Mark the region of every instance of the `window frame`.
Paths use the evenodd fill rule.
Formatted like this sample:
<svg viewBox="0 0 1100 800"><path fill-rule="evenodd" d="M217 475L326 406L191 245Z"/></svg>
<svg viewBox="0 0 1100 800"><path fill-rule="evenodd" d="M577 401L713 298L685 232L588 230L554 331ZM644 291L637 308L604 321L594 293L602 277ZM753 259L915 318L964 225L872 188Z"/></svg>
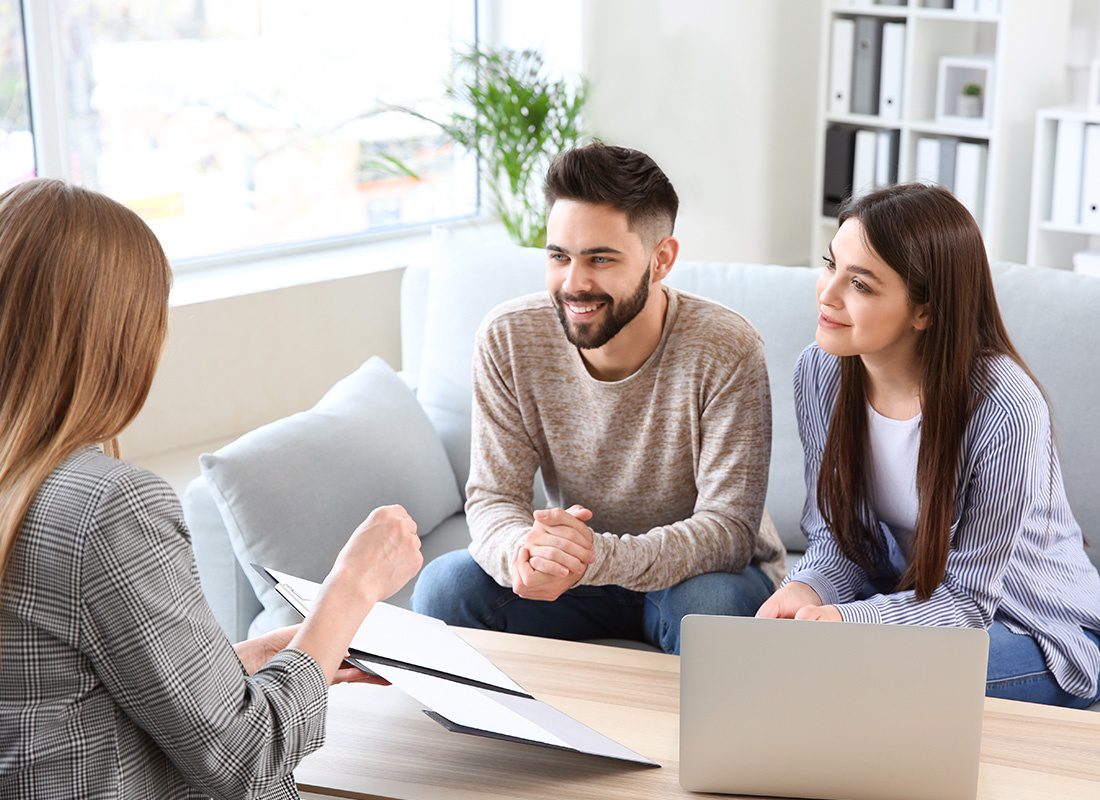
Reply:
<svg viewBox="0 0 1100 800"><path fill-rule="evenodd" d="M34 151L36 176L71 180L71 171L68 161L69 144L64 103L60 41L60 29L56 5L52 2L20 1L27 75L29 119ZM485 222L491 219L485 208L481 158L475 152L475 208L470 213L418 222L384 226L355 233L243 248L236 250L170 259L173 270L179 272L260 262L276 258L350 248L426 234L433 226ZM467 0L471 6L474 47L482 42L481 0Z"/></svg>

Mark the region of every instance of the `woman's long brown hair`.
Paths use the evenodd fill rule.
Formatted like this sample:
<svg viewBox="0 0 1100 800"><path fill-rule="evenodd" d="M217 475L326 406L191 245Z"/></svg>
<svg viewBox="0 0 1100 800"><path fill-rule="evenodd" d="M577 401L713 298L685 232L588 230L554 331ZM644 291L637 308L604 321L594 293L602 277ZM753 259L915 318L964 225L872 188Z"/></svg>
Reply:
<svg viewBox="0 0 1100 800"><path fill-rule="evenodd" d="M978 225L964 206L946 189L918 184L903 184L877 191L850 202L840 213L838 223L858 218L867 247L900 275L906 285L910 307L928 305L930 324L919 336L917 346L921 369L921 430L917 470L918 518L909 564L896 587L898 591L913 589L919 601L929 598L945 577L958 474L965 428L985 388L986 358L1003 353L1017 362L1033 378L1008 336L997 305L989 263ZM886 545L880 532L872 529L866 466L869 442L865 367L859 356L841 357L840 388L824 451L817 491L817 503L843 554L870 573L883 563Z"/></svg>
<svg viewBox="0 0 1100 800"><path fill-rule="evenodd" d="M44 480L67 457L82 446L109 443L117 456L117 436L137 414L148 395L166 334L171 269L155 236L136 214L105 196L55 180L37 179L22 183L0 195L0 575L4 570L28 510Z"/></svg>

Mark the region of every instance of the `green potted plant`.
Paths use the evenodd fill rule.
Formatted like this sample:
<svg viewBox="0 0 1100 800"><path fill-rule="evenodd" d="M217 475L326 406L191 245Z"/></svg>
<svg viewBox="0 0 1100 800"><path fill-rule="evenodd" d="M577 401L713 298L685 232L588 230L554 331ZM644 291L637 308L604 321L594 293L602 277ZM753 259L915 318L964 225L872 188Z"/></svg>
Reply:
<svg viewBox="0 0 1100 800"><path fill-rule="evenodd" d="M438 126L450 139L478 155L481 170L493 207L513 242L525 246L543 247L545 243L545 204L542 194L542 180L549 163L557 154L578 144L582 138L581 113L589 91L585 80L572 88L565 80L547 76L541 54L534 50L484 50L476 47L455 55L455 67L445 91L454 104L449 119L436 119L409 107L392 107Z"/></svg>
<svg viewBox="0 0 1100 800"><path fill-rule="evenodd" d="M983 87L977 83L970 82L963 85L960 96L958 99L958 112L959 116L977 118L982 116L982 103Z"/></svg>

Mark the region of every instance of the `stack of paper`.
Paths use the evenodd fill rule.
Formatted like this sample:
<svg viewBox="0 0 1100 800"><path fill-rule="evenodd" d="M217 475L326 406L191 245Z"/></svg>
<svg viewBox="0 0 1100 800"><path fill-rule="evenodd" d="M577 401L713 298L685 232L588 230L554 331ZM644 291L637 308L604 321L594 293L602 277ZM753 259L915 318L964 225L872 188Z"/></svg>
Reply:
<svg viewBox="0 0 1100 800"><path fill-rule="evenodd" d="M384 603L376 603L350 643L348 661L366 671L382 677L429 708L425 713L450 731L562 749L653 766L660 766L535 698L439 620ZM300 614L307 616L321 585L270 569L253 565Z"/></svg>

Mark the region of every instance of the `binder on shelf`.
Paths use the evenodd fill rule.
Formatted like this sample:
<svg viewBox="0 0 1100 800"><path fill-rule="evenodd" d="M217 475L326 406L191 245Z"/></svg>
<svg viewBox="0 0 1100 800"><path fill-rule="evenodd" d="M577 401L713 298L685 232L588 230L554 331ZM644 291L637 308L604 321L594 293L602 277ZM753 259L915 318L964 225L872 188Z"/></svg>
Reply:
<svg viewBox="0 0 1100 800"><path fill-rule="evenodd" d="M1094 251L1081 251L1073 254L1072 258L1073 270L1077 273L1100 277L1100 252Z"/></svg>
<svg viewBox="0 0 1100 800"><path fill-rule="evenodd" d="M878 135L876 131L864 129L856 131L854 161L852 177L852 196L858 198L874 189L876 173L876 156Z"/></svg>
<svg viewBox="0 0 1100 800"><path fill-rule="evenodd" d="M427 707L425 714L439 725L452 732L567 750L655 767L661 765L625 747L535 698L441 621L384 603L375 603L351 641L347 661L366 672L380 676ZM308 616L321 585L253 564L254 569L303 616Z"/></svg>
<svg viewBox="0 0 1100 800"><path fill-rule="evenodd" d="M935 137L922 137L917 140L914 180L923 183L942 185L940 170L941 157L940 152L940 139Z"/></svg>
<svg viewBox="0 0 1100 800"><path fill-rule="evenodd" d="M1080 223L1088 229L1100 231L1100 125L1085 125L1084 142L1084 166L1082 178L1080 213Z"/></svg>
<svg viewBox="0 0 1100 800"><path fill-rule="evenodd" d="M956 152L959 141L957 137L940 137L940 148L939 184L948 190L954 192L955 188L956 162Z"/></svg>
<svg viewBox="0 0 1100 800"><path fill-rule="evenodd" d="M852 63L856 23L851 19L838 18L832 21L832 54L830 74L830 88L829 109L832 114L849 114L851 109Z"/></svg>
<svg viewBox="0 0 1100 800"><path fill-rule="evenodd" d="M1052 190L1051 221L1060 225L1076 225L1080 223L1085 127L1084 121L1070 120L1060 120L1057 124L1055 159Z"/></svg>
<svg viewBox="0 0 1100 800"><path fill-rule="evenodd" d="M849 127L833 125L826 129L822 215L835 218L843 201L851 194L854 154L855 130Z"/></svg>
<svg viewBox="0 0 1100 800"><path fill-rule="evenodd" d="M894 130L879 130L877 134L875 169L875 187L880 188L897 183L898 177L898 163L900 131Z"/></svg>
<svg viewBox="0 0 1100 800"><path fill-rule="evenodd" d="M979 225L983 225L984 209L984 195L987 153L987 145L970 142L959 142L956 148L955 167L954 194L971 213Z"/></svg>
<svg viewBox="0 0 1100 800"><path fill-rule="evenodd" d="M882 21L872 17L856 17L851 98L851 111L856 114L875 115L879 112L880 69L880 60L882 40Z"/></svg>
<svg viewBox="0 0 1100 800"><path fill-rule="evenodd" d="M879 114L882 119L901 119L901 112L906 24L901 22L887 22L882 27L881 64L879 103Z"/></svg>

